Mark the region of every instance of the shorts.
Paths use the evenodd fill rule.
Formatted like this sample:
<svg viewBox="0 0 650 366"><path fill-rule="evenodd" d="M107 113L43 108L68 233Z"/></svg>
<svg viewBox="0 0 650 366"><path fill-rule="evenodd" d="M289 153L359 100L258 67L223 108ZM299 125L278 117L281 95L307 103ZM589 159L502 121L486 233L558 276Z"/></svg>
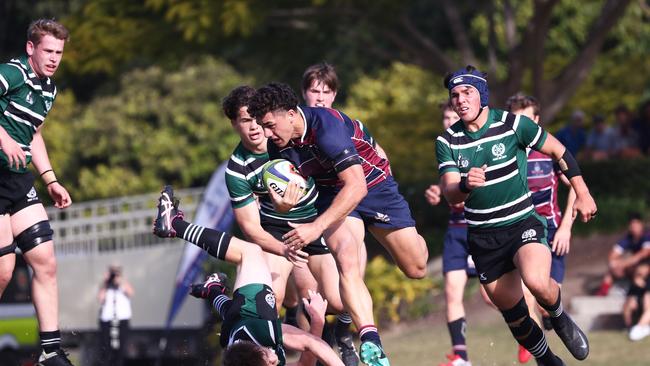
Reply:
<svg viewBox="0 0 650 366"><path fill-rule="evenodd" d="M491 283L499 278L504 274L508 273L515 269L515 265L513 259L517 251L523 246L529 243L540 243L550 248L547 241L546 221L535 213L520 221L503 227L487 228L468 228L468 243L469 251L473 257L479 277L479 281L483 284Z"/></svg>
<svg viewBox="0 0 650 366"><path fill-rule="evenodd" d="M8 214L11 215L29 206L42 203L41 202L34 187L34 177L31 172L21 173L17 173L6 170L0 170L0 215Z"/></svg>
<svg viewBox="0 0 650 366"><path fill-rule="evenodd" d="M288 221L281 220L270 218L265 216L261 216L261 225L263 229L269 233L275 238L283 242L283 235L294 229L288 225ZM317 255L330 254L330 251L322 237L310 243L302 249L305 252L309 255ZM306 223L313 222L313 219L307 219L305 220L296 220L290 222L297 223Z"/></svg>
<svg viewBox="0 0 650 366"><path fill-rule="evenodd" d="M565 274L565 266L564 255L561 256L556 254L555 252L552 252L551 272L551 276L557 283L562 284ZM549 226L547 232L548 232L548 236L547 240L550 246L552 242L556 232L557 228Z"/></svg>
<svg viewBox="0 0 650 366"><path fill-rule="evenodd" d="M415 222L412 217L408 203L399 192L398 185L391 175L386 180L370 188L367 194L353 211L348 215L362 219L366 226L372 226L385 229L398 229L415 226ZM338 191L331 189L319 187L319 196L316 202L316 208L320 214L329 208Z"/></svg>
<svg viewBox="0 0 650 366"><path fill-rule="evenodd" d="M468 251L467 238L467 227L463 226L450 226L445 233L443 248L443 273L445 273L456 270L465 270L468 276L475 276L477 275L474 263Z"/></svg>

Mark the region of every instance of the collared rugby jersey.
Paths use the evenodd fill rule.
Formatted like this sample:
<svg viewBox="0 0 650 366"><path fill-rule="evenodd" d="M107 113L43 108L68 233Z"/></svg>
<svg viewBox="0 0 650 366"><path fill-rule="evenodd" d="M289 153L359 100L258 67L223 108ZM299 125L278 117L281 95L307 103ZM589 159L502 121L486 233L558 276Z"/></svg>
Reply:
<svg viewBox="0 0 650 366"><path fill-rule="evenodd" d="M559 183L562 175L558 165L553 161L551 157L535 150L530 150L527 162L527 175L528 185L532 195L532 199L536 212L547 219L548 228L558 228L561 222L561 211L558 205L557 195Z"/></svg>
<svg viewBox="0 0 650 366"><path fill-rule="evenodd" d="M462 121L458 121L437 138L436 149L440 177L449 172L457 172L465 178L470 168L487 165L485 186L474 189L465 200L465 218L470 228L502 227L522 220L534 213L534 207L527 183L527 157L526 148L540 149L548 135L542 128L525 116L515 115L501 110L491 109L486 122L478 131L469 132Z"/></svg>

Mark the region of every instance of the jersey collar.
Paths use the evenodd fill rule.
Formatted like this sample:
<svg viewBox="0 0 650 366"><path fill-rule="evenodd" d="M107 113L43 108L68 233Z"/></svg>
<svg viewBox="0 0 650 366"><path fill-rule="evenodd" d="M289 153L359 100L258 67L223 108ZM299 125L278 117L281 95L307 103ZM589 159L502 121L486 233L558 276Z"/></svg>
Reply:
<svg viewBox="0 0 650 366"><path fill-rule="evenodd" d="M307 120L304 113L302 109L298 106L297 109L298 111L301 115L303 120L304 126L303 133L300 138L300 143L303 143L307 134L307 130L308 128L307 124Z"/></svg>

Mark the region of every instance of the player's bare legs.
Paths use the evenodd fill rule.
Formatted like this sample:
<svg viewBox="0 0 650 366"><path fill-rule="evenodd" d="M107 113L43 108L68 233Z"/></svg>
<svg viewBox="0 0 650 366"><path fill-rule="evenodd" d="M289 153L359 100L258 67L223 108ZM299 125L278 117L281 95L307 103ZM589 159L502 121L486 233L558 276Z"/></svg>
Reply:
<svg viewBox="0 0 650 366"><path fill-rule="evenodd" d="M415 227L409 227L398 229L385 229L372 226L369 226L369 230L373 235L389 252L403 273L410 278L417 279L425 278L426 272L426 264L428 257L428 251L425 240L417 231Z"/></svg>
<svg viewBox="0 0 650 366"><path fill-rule="evenodd" d="M359 262L362 278L365 274L367 262L367 252L365 244L365 226L364 221L356 217L350 216L345 217L345 223L349 228L358 244L359 248Z"/></svg>
<svg viewBox="0 0 650 366"><path fill-rule="evenodd" d="M262 251L262 255L265 259L270 270L272 281L271 287L275 293L276 299L276 304L279 311L284 300L288 279L294 266L286 258L270 253Z"/></svg>

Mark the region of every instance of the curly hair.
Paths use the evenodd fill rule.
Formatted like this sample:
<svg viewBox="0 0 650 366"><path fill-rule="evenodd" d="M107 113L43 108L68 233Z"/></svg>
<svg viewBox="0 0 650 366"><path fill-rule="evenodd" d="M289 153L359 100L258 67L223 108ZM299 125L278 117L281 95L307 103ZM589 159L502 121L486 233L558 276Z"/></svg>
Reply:
<svg viewBox="0 0 650 366"><path fill-rule="evenodd" d="M249 86L240 86L234 89L223 99L222 104L222 108L224 113L230 120L234 120L237 118L239 109L242 107L249 105L251 99L255 93L255 89Z"/></svg>
<svg viewBox="0 0 650 366"><path fill-rule="evenodd" d="M239 341L227 347L223 352L221 366L258 366L266 364L266 354L259 346L249 341Z"/></svg>
<svg viewBox="0 0 650 366"><path fill-rule="evenodd" d="M298 98L294 91L286 84L277 82L273 82L259 88L251 99L249 104L248 111L251 116L259 120L269 112L272 112L280 110L286 111L297 108L298 102Z"/></svg>

